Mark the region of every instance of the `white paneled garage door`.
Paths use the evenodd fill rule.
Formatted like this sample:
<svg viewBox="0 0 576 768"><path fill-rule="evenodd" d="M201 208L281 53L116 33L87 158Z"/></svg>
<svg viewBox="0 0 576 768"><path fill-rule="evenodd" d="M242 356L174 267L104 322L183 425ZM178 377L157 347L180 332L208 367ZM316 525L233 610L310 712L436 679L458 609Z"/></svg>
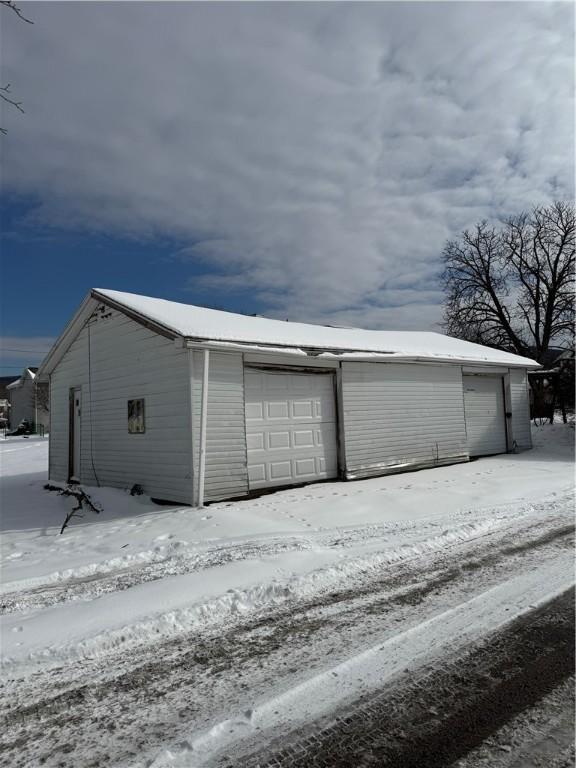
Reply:
<svg viewBox="0 0 576 768"><path fill-rule="evenodd" d="M470 456L478 456L502 453L507 451L503 386L502 376L482 376L464 375L463 380L467 441Z"/></svg>
<svg viewBox="0 0 576 768"><path fill-rule="evenodd" d="M273 372L246 367L245 371L246 431L249 488L253 489L294 484L329 478L337 477L337 451L335 399L333 377L332 373L291 373L283 371Z"/></svg>

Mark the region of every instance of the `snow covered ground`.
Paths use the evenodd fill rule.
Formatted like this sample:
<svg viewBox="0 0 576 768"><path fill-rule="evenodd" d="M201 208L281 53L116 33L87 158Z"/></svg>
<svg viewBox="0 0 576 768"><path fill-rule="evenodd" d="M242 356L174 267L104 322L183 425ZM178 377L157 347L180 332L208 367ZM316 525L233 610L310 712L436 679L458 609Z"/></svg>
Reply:
<svg viewBox="0 0 576 768"><path fill-rule="evenodd" d="M0 500L2 508L2 658L7 712L27 712L33 701L40 711L50 697L50 714L56 718L58 691L103 690L101 716L137 707L119 745L113 736L83 722L83 734L74 741L54 724L52 746L25 716L28 748L19 751L7 730L4 739L18 764L74 765L191 766L212 764L226 747L239 741L257 745L306 719L322 716L342 698L350 698L395 676L405 666L467 644L566 590L574 581L572 552L565 542L573 527L574 429L566 425L545 425L533 428L534 450L525 453L487 458L465 464L349 483L331 482L280 492L251 500L214 504L202 510L154 505L149 499L110 488L85 488L103 510L98 516L88 510L60 535L60 526L73 501L42 489L47 477L47 440L14 438L0 442ZM225 645L227 666L214 681L214 659L182 675L174 689L159 691L193 647L215 654L219 643ZM123 699L119 682L161 659L171 670L138 678L139 695ZM191 689L195 692L193 712L182 705ZM327 622L338 622L338 632L322 635ZM261 662L244 653L241 636ZM278 646L269 642L275 632L285 638ZM373 609L385 601L386 619ZM230 635L238 638L237 645L224 643Z"/></svg>

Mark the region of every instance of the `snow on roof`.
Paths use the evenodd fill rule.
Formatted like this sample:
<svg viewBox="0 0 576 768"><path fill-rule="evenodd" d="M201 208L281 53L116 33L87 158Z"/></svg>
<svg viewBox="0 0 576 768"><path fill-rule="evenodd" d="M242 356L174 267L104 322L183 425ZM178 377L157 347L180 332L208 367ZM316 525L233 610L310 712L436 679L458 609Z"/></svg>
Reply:
<svg viewBox="0 0 576 768"><path fill-rule="evenodd" d="M321 353L358 359L363 354L370 357L429 360L445 360L466 363L485 363L505 366L538 367L538 363L526 358L432 332L390 331L338 328L242 315L128 293L105 289L95 289L92 296L107 299L182 336L193 339L243 345L312 350Z"/></svg>
<svg viewBox="0 0 576 768"><path fill-rule="evenodd" d="M8 384L4 387L8 390L17 388L23 385L25 380L26 376L33 380L36 378L37 367L28 367L24 369L22 375Z"/></svg>

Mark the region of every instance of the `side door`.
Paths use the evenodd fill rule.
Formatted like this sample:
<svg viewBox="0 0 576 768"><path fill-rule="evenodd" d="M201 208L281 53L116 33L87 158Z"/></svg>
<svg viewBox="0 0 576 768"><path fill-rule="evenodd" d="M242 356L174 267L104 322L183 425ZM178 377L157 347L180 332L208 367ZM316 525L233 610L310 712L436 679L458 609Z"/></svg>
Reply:
<svg viewBox="0 0 576 768"><path fill-rule="evenodd" d="M82 397L82 391L81 387L70 388L69 398L69 482L80 482L81 478L81 419Z"/></svg>

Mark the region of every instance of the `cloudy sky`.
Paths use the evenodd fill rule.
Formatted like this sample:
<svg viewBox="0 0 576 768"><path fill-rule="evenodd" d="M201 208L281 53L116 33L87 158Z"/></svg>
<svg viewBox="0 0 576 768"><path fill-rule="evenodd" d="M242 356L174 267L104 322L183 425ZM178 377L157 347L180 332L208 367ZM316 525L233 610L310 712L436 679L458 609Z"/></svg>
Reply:
<svg viewBox="0 0 576 768"><path fill-rule="evenodd" d="M255 3L40 3L21 3L33 26L2 9L2 79L24 103L26 115L5 108L2 115L2 215L5 366L17 366L59 332L90 286L113 288L283 318L394 329L434 329L441 316L442 295L437 284L443 242L483 217L496 219L535 204L574 197L574 8L572 3L509 2Z"/></svg>

